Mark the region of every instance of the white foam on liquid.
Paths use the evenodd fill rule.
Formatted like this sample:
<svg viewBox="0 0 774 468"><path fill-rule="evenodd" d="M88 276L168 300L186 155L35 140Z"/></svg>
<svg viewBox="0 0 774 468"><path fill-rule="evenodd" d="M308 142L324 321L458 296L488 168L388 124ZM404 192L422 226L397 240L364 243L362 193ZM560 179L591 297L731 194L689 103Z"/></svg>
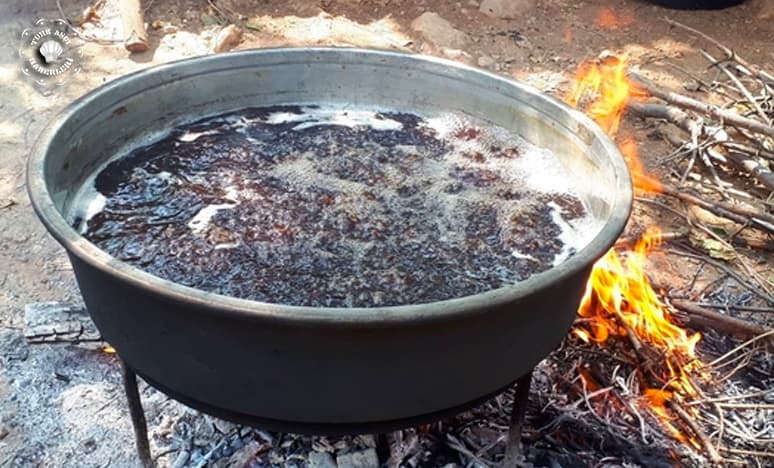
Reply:
<svg viewBox="0 0 774 468"><path fill-rule="evenodd" d="M556 266L567 260L577 250L584 247L589 244L597 232L597 225L589 215L583 216L574 220L565 220L561 215L562 208L553 201L546 204L551 208L551 215L552 219L560 228L560 233L558 237L562 244L562 249L554 258L552 265Z"/></svg>
<svg viewBox="0 0 774 468"><path fill-rule="evenodd" d="M202 136L213 135L220 133L219 131L215 130L209 130L201 132L187 131L182 135L178 137L178 141L185 142L192 142Z"/></svg>
<svg viewBox="0 0 774 468"><path fill-rule="evenodd" d="M512 256L519 259L526 259L534 261L539 262L534 256L522 253L518 249L514 249L511 253Z"/></svg>
<svg viewBox="0 0 774 468"><path fill-rule="evenodd" d="M195 234L200 234L206 230L211 222L212 218L221 210L232 209L239 204L239 194L235 187L229 185L226 189L226 199L230 201L227 203L215 204L211 204L204 207L191 219L187 225Z"/></svg>
<svg viewBox="0 0 774 468"><path fill-rule="evenodd" d="M478 128L453 114L444 114L425 119L425 124L441 138L454 140L454 149L445 159L443 165L454 166L469 169L485 169L493 171L515 188L526 189L542 194L566 194L577 196L578 190L557 157L550 151L530 143L519 136L501 127L489 126ZM600 222L587 213L574 220L566 220L561 216L562 208L553 201L547 204L551 209L551 217L560 230L558 238L562 243L562 248L552 261L553 266L559 265L588 244L599 231ZM516 158L491 158L490 146L501 148L514 148L519 152ZM501 212L499 216L501 225L507 225L507 220L514 216L519 217L519 206L514 206ZM488 195L483 192L465 190L459 194L460 198L485 201ZM534 257L515 249L511 252L514 257L540 262ZM477 162L463 156L471 152L481 153L485 158L485 162ZM474 127L479 133L473 139L466 139L465 131ZM458 130L462 130L461 136L455 137Z"/></svg>
<svg viewBox="0 0 774 468"><path fill-rule="evenodd" d="M326 108L305 108L303 113L278 112L269 114L265 122L269 124L275 124L299 122L292 130L300 130L321 125L338 125L350 127L367 126L381 131L388 130L400 130L404 127L400 122L381 116L377 117L377 111L359 109L355 110L336 107Z"/></svg>

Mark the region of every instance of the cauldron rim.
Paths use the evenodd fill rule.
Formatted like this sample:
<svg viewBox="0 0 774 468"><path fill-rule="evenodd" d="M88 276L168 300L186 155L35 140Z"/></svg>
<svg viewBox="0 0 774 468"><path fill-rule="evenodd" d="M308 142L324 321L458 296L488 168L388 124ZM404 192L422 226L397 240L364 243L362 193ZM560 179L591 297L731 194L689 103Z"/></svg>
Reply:
<svg viewBox="0 0 774 468"><path fill-rule="evenodd" d="M249 50L184 59L158 65L122 76L78 98L61 111L39 136L31 150L27 168L27 187L33 208L49 232L69 253L102 272L155 296L217 314L249 319L264 319L272 322L314 326L378 327L404 323L427 323L486 312L492 306L517 303L520 299L558 283L586 268L604 254L622 232L631 211L632 197L631 180L628 169L617 147L603 131L585 114L525 84L482 70L449 60L399 52L357 48L321 47L282 47ZM616 185L611 202L610 214L595 237L574 255L560 264L517 283L474 295L426 303L392 306L339 308L284 305L237 298L185 286L159 277L117 259L88 241L69 225L55 205L47 186L45 171L46 156L52 150L51 143L65 122L99 98L111 93L142 77L153 77L156 86L190 76L212 72L216 64L240 57L249 62L257 54L307 54L336 57L343 53L357 57L370 56L377 59L413 61L450 68L508 88L518 88L521 93L538 97L555 110L565 113L590 133L586 138L598 140L610 157ZM180 73L195 64L205 70L200 72Z"/></svg>

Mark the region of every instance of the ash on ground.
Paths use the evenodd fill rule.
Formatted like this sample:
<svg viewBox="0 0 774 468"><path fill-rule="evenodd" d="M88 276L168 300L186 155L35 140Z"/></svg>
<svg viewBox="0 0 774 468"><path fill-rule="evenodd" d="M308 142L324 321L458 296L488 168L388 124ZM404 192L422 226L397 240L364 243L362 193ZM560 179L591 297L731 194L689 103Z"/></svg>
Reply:
<svg viewBox="0 0 774 468"><path fill-rule="evenodd" d="M235 297L282 304L324 307L369 307L431 302L480 293L515 283L562 262L588 243L600 226L588 213L556 156L523 140L505 129L466 117L447 113L427 118L408 113L309 106L275 106L247 109L202 120L176 128L157 141L135 149L105 166L83 192L72 221L86 237L116 258L180 284Z"/></svg>
<svg viewBox="0 0 774 468"><path fill-rule="evenodd" d="M140 381L140 391L148 423L152 454L159 468L211 467L224 468L262 467L335 468L422 467L493 467L498 465L505 451L512 392L507 392L470 411L437 423L390 433L340 437L307 436L272 432L237 425L208 416L186 407ZM20 331L1 331L0 336L4 367L13 380L4 384L4 418L0 432L3 438L27 438L19 444L24 447L2 466L17 468L32 466L90 467L105 466L139 467L126 401L121 382L120 364L116 355L76 344L27 343ZM662 461L668 457L662 448L651 448L636 439L629 441L598 430L598 424L579 413L561 416L561 408L545 408L547 396L556 393L554 381L565 366L550 359L540 364L536 370L527 413L524 441L528 460L536 466L584 467L591 460L608 460L608 466L623 462L636 467L635 460ZM52 434L68 433L68 437L58 441ZM594 450L589 444L603 444L606 450ZM541 427L554 419L554 427ZM626 455L632 449L636 456ZM567 441L555 437L576 439Z"/></svg>

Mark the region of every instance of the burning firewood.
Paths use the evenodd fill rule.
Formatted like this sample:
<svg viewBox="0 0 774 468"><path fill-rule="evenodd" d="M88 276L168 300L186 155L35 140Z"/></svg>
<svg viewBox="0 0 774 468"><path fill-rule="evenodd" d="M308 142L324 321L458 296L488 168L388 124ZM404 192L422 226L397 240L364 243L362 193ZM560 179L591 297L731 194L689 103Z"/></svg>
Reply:
<svg viewBox="0 0 774 468"><path fill-rule="evenodd" d="M765 188L774 188L772 173L757 161L762 153L749 150L762 146L748 137L752 133L765 140L774 136L771 109L758 106L751 92L736 80L741 97L752 102L744 115L663 89L627 69L626 58L605 53L599 58L582 65L567 100L587 113L614 138L618 136L620 148L630 167L635 188L650 197L665 196L700 208L743 228L753 227L769 235L774 233L774 217L765 204L749 199L743 203L730 197L718 174L718 167L729 167L747 174ZM696 348L703 335L690 332L685 326L753 338L750 342L770 342L772 331L758 325L717 313L683 299L672 299L671 303L662 298L646 272L649 254L661 244L660 230L652 226L646 230L638 241L628 240L619 244L594 265L573 333L581 342L604 344L627 342L638 385L633 389L627 388L660 423L664 433L688 447L701 450L712 463L722 463L729 454L741 454L741 450L722 446L713 433L702 422L702 411L713 411L723 421L722 410L715 407L704 408L696 402L706 401L705 393L713 386L712 375L717 369L701 363ZM628 109L642 117L664 120L690 134L689 149L701 158L723 198L717 201L697 192L688 193L684 186L693 161L677 186L650 175L638 158L636 144L621 128L621 120ZM701 257L704 261L722 269L769 304L774 304L773 298L720 263ZM760 80L760 87L768 89L774 83L766 72L743 61L737 61L747 74ZM683 239L695 228L719 236L694 220L690 231L672 233L672 240ZM642 417L629 405L624 409L639 418L643 434L647 427ZM581 371L584 396L590 378ZM714 133L703 119L714 121ZM597 417L593 406L586 401L593 415ZM723 124L735 128L726 133ZM605 389L615 395L615 386Z"/></svg>

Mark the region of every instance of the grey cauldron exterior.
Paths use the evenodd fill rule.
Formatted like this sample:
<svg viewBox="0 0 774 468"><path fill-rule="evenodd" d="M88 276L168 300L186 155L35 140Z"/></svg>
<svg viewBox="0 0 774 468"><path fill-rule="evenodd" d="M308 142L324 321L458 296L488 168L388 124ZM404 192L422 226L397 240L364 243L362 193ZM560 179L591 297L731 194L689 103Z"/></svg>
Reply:
<svg viewBox="0 0 774 468"><path fill-rule="evenodd" d="M50 124L32 150L28 167L28 188L35 210L46 227L67 251L89 313L103 335L131 368L156 386L188 404L228 418L305 432L341 432L393 428L436 418L499 391L530 370L562 341L572 323L592 265L613 244L625 225L631 209L632 189L627 167L615 146L586 116L534 90L492 74L439 59L388 52L355 49L313 48L253 50L191 59L152 68L112 81L73 103ZM122 147L182 122L247 106L324 102L347 103L353 107L376 106L412 111L456 110L497 123L556 153L567 170L581 181L581 193L594 215L605 222L592 242L563 264L514 285L478 295L432 303L396 307L339 309L283 306L231 298L177 285L120 262L81 237L66 221L76 193L88 176Z"/></svg>

